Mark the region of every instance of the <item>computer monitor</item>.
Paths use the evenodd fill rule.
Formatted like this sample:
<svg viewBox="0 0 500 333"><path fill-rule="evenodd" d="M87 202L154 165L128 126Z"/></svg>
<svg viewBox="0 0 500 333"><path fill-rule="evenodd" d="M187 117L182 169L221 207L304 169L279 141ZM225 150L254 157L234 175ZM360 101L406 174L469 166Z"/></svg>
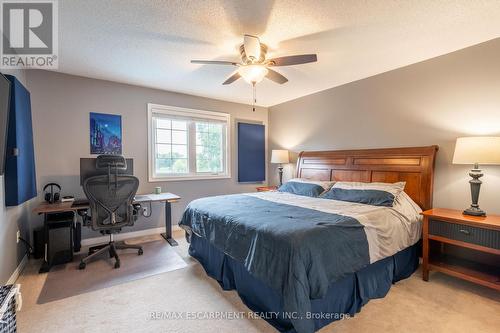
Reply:
<svg viewBox="0 0 500 333"><path fill-rule="evenodd" d="M102 175L106 175L108 171L105 169L96 169L96 158L80 158L80 185L82 186L85 179L93 176ZM127 169L124 170L118 169L118 174L133 175L133 159L129 158L131 159L126 159Z"/></svg>

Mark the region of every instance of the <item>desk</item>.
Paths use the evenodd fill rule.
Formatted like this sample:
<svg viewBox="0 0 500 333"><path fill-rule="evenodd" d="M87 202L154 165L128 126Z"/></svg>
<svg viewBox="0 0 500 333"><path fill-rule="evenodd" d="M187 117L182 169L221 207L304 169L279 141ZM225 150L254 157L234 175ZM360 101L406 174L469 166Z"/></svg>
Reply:
<svg viewBox="0 0 500 333"><path fill-rule="evenodd" d="M161 234L164 239L172 246L177 246L178 244L172 237L172 227L171 204L180 200L179 196L172 193L163 193L159 194L152 194L136 195L134 199L134 203L163 202L165 205L165 224L166 232ZM37 214L42 214L46 217L47 214L53 213L72 212L70 211L76 212L80 210L85 210L90 208L88 203L76 205L72 202L59 202L51 204L46 202L42 202L32 211ZM44 217L44 229L45 227L46 219Z"/></svg>
<svg viewBox="0 0 500 333"><path fill-rule="evenodd" d="M160 194L156 194L136 195L134 199L134 203L159 202L165 202L165 222L166 232L161 234L164 239L172 246L177 246L178 244L172 237L172 226L171 207L171 203L179 201L181 198L175 194L169 193L164 193Z"/></svg>
<svg viewBox="0 0 500 333"><path fill-rule="evenodd" d="M76 212L76 211L89 208L89 204L79 205L73 205L73 202L58 202L51 204L47 202L43 201L45 202L40 203L37 207L33 209L33 212L37 214L42 214L57 213L73 211Z"/></svg>

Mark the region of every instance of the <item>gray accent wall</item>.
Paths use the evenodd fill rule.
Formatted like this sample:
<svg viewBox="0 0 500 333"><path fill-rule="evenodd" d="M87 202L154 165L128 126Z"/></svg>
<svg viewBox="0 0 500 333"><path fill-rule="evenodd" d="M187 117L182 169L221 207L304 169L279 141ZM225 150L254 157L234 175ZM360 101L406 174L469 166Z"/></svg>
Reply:
<svg viewBox="0 0 500 333"><path fill-rule="evenodd" d="M155 186L161 186L163 190L180 195L183 200L172 205L174 224L178 222L185 207L191 201L201 197L243 192L255 191L256 184L237 184L237 162L235 119L262 123L268 126L268 112L266 108L259 108L253 113L251 106L194 96L87 78L46 71L30 70L27 74L32 101L33 123L36 159L37 183L40 194L38 200L42 199L41 189L47 182L58 182L62 187L64 195L84 196L79 183L79 158L84 157L91 157L89 143L89 112L109 113L122 115L123 153L126 157L134 159L134 174L140 179L139 193L152 193ZM197 109L225 112L231 114L231 179L178 181L162 182L148 182L148 162L147 103L152 103ZM162 204L153 204L153 217L139 219L133 226L123 231L134 231L164 226L164 210ZM83 238L100 236L84 227ZM38 218L35 224L40 225L42 220Z"/></svg>
<svg viewBox="0 0 500 333"><path fill-rule="evenodd" d="M19 230L22 238L30 240L30 225L31 215L30 211L35 203L34 199L14 207L6 207L5 202L4 175L0 177L0 285L6 283L21 262L26 253L26 246L22 243L16 243L17 237L17 231ZM16 78L26 86L26 71L20 70L1 70L2 73L16 76Z"/></svg>
<svg viewBox="0 0 500 333"><path fill-rule="evenodd" d="M274 106L270 108L269 150L285 148L297 153L303 150L322 150L437 145L441 146L437 158L434 198L434 207L442 207L462 209L470 205L470 196L468 171L472 166L451 164L456 138L460 136L489 135L500 135L500 38L426 61L320 92ZM491 213L500 213L500 166L489 166L483 165L484 176L479 203L482 208ZM277 171L274 165L269 166L270 183L277 184ZM295 169L292 163L285 168L285 178L291 177Z"/></svg>

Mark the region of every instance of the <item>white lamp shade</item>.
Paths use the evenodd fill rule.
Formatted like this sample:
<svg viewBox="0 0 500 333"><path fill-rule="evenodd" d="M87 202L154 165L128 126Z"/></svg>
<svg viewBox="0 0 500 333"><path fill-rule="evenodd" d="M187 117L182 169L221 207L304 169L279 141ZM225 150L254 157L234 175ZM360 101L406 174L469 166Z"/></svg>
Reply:
<svg viewBox="0 0 500 333"><path fill-rule="evenodd" d="M453 159L453 164L476 164L474 163L483 164L500 164L500 137L462 137L457 139Z"/></svg>
<svg viewBox="0 0 500 333"><path fill-rule="evenodd" d="M264 77L268 74L268 69L265 67L261 65L253 64L249 64L251 65L247 65L241 66L239 67L238 72L245 81L249 83L258 83L262 81Z"/></svg>
<svg viewBox="0 0 500 333"><path fill-rule="evenodd" d="M289 163L289 154L288 150L272 150L271 161L271 163Z"/></svg>

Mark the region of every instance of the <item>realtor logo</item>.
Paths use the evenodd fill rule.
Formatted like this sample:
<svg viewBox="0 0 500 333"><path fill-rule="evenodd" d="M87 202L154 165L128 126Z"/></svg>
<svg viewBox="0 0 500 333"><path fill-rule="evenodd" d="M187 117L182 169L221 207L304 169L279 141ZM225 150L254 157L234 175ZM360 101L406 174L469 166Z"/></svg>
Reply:
<svg viewBox="0 0 500 333"><path fill-rule="evenodd" d="M43 68L56 69L58 64L57 59L57 33L58 29L57 4L56 0L39 0L23 1L1 0L2 37L1 62L0 68Z"/></svg>

